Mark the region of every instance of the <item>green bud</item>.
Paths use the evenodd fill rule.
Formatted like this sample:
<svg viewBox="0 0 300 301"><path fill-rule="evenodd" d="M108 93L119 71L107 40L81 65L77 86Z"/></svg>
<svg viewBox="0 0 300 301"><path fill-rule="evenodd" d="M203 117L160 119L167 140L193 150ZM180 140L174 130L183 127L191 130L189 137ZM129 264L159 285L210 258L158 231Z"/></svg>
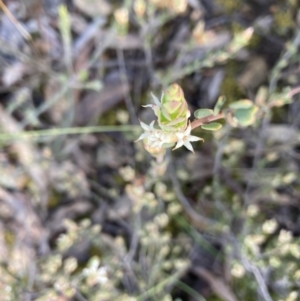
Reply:
<svg viewBox="0 0 300 301"><path fill-rule="evenodd" d="M188 110L188 106L184 96L183 90L181 88L178 84L171 84L167 89L163 95L161 101L161 105L157 113L158 118L158 122L161 128L166 131L173 131L184 130L187 126L187 122L190 115L190 111Z"/></svg>

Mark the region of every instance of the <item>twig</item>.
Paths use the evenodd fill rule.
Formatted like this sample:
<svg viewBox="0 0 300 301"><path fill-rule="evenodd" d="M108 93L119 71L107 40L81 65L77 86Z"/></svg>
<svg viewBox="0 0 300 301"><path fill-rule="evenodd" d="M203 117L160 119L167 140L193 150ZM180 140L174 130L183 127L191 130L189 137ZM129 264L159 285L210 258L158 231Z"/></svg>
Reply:
<svg viewBox="0 0 300 301"><path fill-rule="evenodd" d="M121 80L125 85L129 86L129 83L126 72L125 58L124 57L123 50L118 47L117 50L117 54L120 72L121 76ZM134 106L132 100L132 99L129 93L125 93L124 97L126 106L130 116L131 123L134 124L138 124L138 120L136 115Z"/></svg>
<svg viewBox="0 0 300 301"><path fill-rule="evenodd" d="M265 280L262 274L260 269L255 265L250 262L242 253L241 248L235 236L231 233L227 233L226 238L227 243L231 245L236 255L240 258L241 262L245 269L253 274L257 283L259 290L262 296L265 301L273 301L272 297L271 297Z"/></svg>
<svg viewBox="0 0 300 301"><path fill-rule="evenodd" d="M225 118L224 114L222 112L216 115L212 115L199 119L194 120L191 124L191 128L194 129L204 124L221 119ZM300 93L300 87L294 87L288 94L287 92L287 97L292 97L297 94ZM270 102L269 107L272 107L272 103L271 104Z"/></svg>
<svg viewBox="0 0 300 301"><path fill-rule="evenodd" d="M254 276L259 287L261 293L265 301L273 301L268 291L268 289L264 279L259 268L253 265L244 257L242 257L242 261L245 268L252 272Z"/></svg>
<svg viewBox="0 0 300 301"><path fill-rule="evenodd" d="M296 53L297 49L300 44L300 31L297 31L297 34L296 34L294 39L293 40L287 48L286 52L283 54L277 63L273 68L272 72L271 73L271 77L269 85L269 94L272 94L275 90L277 86L278 81L280 78L281 73L282 69L286 66L286 64L292 56L297 54Z"/></svg>
<svg viewBox="0 0 300 301"><path fill-rule="evenodd" d="M300 87L299 86L294 88L287 94L288 97L292 97L297 94L300 93Z"/></svg>
<svg viewBox="0 0 300 301"><path fill-rule="evenodd" d="M297 87L293 88L290 92L289 91L286 95L287 98L291 98L297 94L299 94L300 92L300 87ZM278 99L276 99L268 103L267 107L269 108L267 109L270 109L277 105L277 103ZM263 111L262 114L264 113L264 110L261 111Z"/></svg>
<svg viewBox="0 0 300 301"><path fill-rule="evenodd" d="M199 229L204 229L209 226L211 227L212 226L216 227L217 223L212 220L205 217L196 212L190 204L189 202L182 192L178 179L177 179L174 167L172 162L170 159L169 168L169 176L173 185L173 189L175 193L185 212L191 220L194 225L195 226Z"/></svg>
<svg viewBox="0 0 300 301"><path fill-rule="evenodd" d="M194 120L191 124L191 128L194 129L204 124L224 118L224 114L222 113L220 113L216 115L211 115L203 118Z"/></svg>
<svg viewBox="0 0 300 301"><path fill-rule="evenodd" d="M48 129L44 130L16 132L6 133L0 133L0 141L8 141L21 139L38 138L45 136L71 135L72 134L86 134L90 133L109 132L122 132L139 130L140 128L139 126L127 125L128 126L122 125L124 126L101 126L81 127L59 128Z"/></svg>
<svg viewBox="0 0 300 301"><path fill-rule="evenodd" d="M26 30L18 21L9 10L3 2L4 1L0 0L0 7L6 15L14 25L16 28L24 38L28 41L32 41L32 37L31 36Z"/></svg>

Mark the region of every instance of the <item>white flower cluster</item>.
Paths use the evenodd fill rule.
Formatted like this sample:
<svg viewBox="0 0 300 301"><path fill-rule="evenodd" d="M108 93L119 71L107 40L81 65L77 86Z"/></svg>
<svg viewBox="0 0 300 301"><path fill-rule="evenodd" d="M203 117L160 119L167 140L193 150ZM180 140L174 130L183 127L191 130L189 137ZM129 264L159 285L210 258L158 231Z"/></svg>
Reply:
<svg viewBox="0 0 300 301"><path fill-rule="evenodd" d="M145 132L136 141L143 140L145 148L148 152L154 156L160 156L164 154L166 148L173 147L176 142L174 149L184 146L189 150L193 152L193 148L190 142L198 141L204 139L191 135L192 128L189 119L191 115L182 89L178 84L173 83L162 93L160 101L155 95L151 93L154 104L143 105L146 107L150 107L156 116L159 129L154 127L155 121L153 121L148 125L140 121L141 126Z"/></svg>
<svg viewBox="0 0 300 301"><path fill-rule="evenodd" d="M148 125L140 121L141 126L144 130L144 132L136 141L144 140L146 149L148 150L150 149L159 151L160 150L168 147L176 142L176 146L172 149L174 150L184 146L192 152L194 152L193 148L190 142L193 142L203 140L202 138L195 136L191 135L191 127L190 123L184 131L172 132L167 132L154 128L155 121L153 121Z"/></svg>

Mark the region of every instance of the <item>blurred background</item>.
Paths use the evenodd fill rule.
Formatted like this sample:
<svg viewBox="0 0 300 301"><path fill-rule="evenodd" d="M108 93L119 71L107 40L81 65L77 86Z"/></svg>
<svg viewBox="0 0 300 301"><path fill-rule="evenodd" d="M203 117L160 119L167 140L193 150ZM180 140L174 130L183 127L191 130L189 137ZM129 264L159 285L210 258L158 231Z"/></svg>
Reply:
<svg viewBox="0 0 300 301"><path fill-rule="evenodd" d="M300 90L300 25L299 4L296 0L28 0L0 0L0 300L94 301L197 301L271 301L300 301L300 182L299 178L300 158L300 106L298 94ZM151 91L158 97L173 82L182 87L191 112L201 108L213 108L220 94L226 97L226 105L242 99L249 99L261 109L249 126L243 127L223 119L223 128L216 132L206 132L198 128L192 132L206 141L193 144L195 155L182 148L167 154L164 161L159 163L144 150L142 142L133 143L140 135L139 119L148 124L155 119L152 111L141 107L152 102Z"/></svg>

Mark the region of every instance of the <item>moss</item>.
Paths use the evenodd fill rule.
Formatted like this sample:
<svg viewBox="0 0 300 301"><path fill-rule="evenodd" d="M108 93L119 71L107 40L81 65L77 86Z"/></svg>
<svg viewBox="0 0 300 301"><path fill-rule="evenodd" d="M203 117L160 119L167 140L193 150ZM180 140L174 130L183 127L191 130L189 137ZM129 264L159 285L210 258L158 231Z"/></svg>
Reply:
<svg viewBox="0 0 300 301"><path fill-rule="evenodd" d="M274 22L275 30L279 32L280 33L285 34L287 30L288 30L294 27L294 23L293 18L292 11L288 9L279 7L275 7L273 16L274 18Z"/></svg>
<svg viewBox="0 0 300 301"><path fill-rule="evenodd" d="M103 252L104 251L100 249L99 246L92 244L89 251L90 258L94 256L99 256L97 257L102 258L104 256Z"/></svg>
<svg viewBox="0 0 300 301"><path fill-rule="evenodd" d="M224 78L220 88L220 95L224 95L227 99L228 103L232 101L236 101L236 100L244 97L244 93L238 85L235 77L236 77L239 71L238 63L237 63L233 61L231 63L230 61L226 67L226 75Z"/></svg>
<svg viewBox="0 0 300 301"><path fill-rule="evenodd" d="M119 186L124 187L125 183L124 179L122 177L119 173L115 173L112 178L113 178L114 184L115 182L118 186L121 185Z"/></svg>
<svg viewBox="0 0 300 301"><path fill-rule="evenodd" d="M109 126L116 125L117 122L116 117L116 111L114 110L110 110L100 116L99 121L99 125L104 125Z"/></svg>
<svg viewBox="0 0 300 301"><path fill-rule="evenodd" d="M247 48L251 49L255 49L260 45L261 41L262 41L261 36L258 35L254 33L251 38L249 42L248 43Z"/></svg>
<svg viewBox="0 0 300 301"><path fill-rule="evenodd" d="M241 5L241 1L239 0L225 0L227 1L221 0L216 0L216 3L222 7L225 11L226 13L230 13L236 10L239 10Z"/></svg>
<svg viewBox="0 0 300 301"><path fill-rule="evenodd" d="M50 209L55 208L60 202L61 197L57 192L53 191L51 191L49 195L49 197L47 201L47 208Z"/></svg>
<svg viewBox="0 0 300 301"><path fill-rule="evenodd" d="M13 231L7 230L4 233L4 240L6 245L10 248L12 247L15 241L15 237L13 233L11 232Z"/></svg>

